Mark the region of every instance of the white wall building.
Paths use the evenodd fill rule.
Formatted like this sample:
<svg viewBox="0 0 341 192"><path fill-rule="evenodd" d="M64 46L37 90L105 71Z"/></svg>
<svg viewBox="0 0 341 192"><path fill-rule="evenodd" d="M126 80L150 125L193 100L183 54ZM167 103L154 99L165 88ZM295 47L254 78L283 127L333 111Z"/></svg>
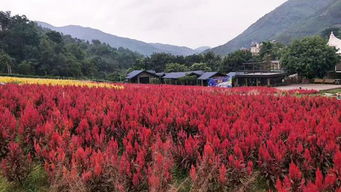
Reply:
<svg viewBox="0 0 341 192"><path fill-rule="evenodd" d="M261 49L262 44L260 43L252 43L250 50L250 52L251 52L253 56L255 56L259 55L259 53Z"/></svg>
<svg viewBox="0 0 341 192"><path fill-rule="evenodd" d="M341 54L341 39L339 39L335 36L333 32L332 32L329 39L328 44L330 46L332 46L336 48L337 50L338 48L338 52L336 53Z"/></svg>
<svg viewBox="0 0 341 192"><path fill-rule="evenodd" d="M341 39L339 39L332 33L334 32L332 32L329 39L328 44L330 46L332 46L336 48L337 49L338 49L337 53L341 55ZM335 68L335 72L337 73L341 73L341 63L340 63L336 65Z"/></svg>

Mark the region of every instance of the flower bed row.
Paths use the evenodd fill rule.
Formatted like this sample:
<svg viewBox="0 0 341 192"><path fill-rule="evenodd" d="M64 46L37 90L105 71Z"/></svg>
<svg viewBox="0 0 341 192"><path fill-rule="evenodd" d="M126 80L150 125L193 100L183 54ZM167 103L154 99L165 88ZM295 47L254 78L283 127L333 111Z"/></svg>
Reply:
<svg viewBox="0 0 341 192"><path fill-rule="evenodd" d="M32 78L12 77L0 76L0 83L6 83L25 84L35 84L42 85L61 86L78 86L82 87L84 86L89 87L93 87L98 88L96 87L109 88L120 89L124 89L124 86L120 85L116 85L111 83L98 83L90 81L71 80L59 79L48 79Z"/></svg>

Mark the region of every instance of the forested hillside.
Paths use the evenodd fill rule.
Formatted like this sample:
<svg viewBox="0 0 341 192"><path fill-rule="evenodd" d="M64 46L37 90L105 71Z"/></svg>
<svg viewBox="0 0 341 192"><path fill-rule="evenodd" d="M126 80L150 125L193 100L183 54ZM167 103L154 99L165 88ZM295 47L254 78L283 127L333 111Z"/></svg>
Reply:
<svg viewBox="0 0 341 192"><path fill-rule="evenodd" d="M97 40L90 42L86 42L82 40L72 38L71 36L65 36L57 32L41 28L24 16L15 15L11 16L10 12L0 12L0 73L7 73L23 74L45 76L57 76L81 78L109 79L116 80L121 79L120 74L130 67L135 65L135 62L142 56L127 49L119 48L113 48Z"/></svg>
<svg viewBox="0 0 341 192"><path fill-rule="evenodd" d="M252 42L258 42L276 40L283 43L288 43L295 39L301 38L306 36L317 35L327 28L334 27L341 24L341 0L288 0L288 1L273 11L263 17L234 39L223 45L210 50L217 54L225 55L243 47L250 47Z"/></svg>

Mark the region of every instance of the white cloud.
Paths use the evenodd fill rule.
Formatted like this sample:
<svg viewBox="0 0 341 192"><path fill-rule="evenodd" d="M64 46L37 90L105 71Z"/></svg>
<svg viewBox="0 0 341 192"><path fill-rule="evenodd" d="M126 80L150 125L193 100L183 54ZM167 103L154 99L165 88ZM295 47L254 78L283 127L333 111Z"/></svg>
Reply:
<svg viewBox="0 0 341 192"><path fill-rule="evenodd" d="M211 46L216 46L225 43L240 33L262 16L286 1L287 0L259 0L255 1L245 0L101 0L97 1L93 0L6 0L0 0L2 10L10 10L14 14L27 15L29 19L43 21L58 26L73 24L96 28L112 34L136 39L148 42L154 42L165 43L188 46L193 48L206 45Z"/></svg>

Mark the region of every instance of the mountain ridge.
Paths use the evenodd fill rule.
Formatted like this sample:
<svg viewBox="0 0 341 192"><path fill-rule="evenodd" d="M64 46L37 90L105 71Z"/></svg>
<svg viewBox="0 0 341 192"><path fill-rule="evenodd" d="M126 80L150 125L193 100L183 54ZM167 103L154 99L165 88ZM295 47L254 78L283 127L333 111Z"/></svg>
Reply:
<svg viewBox="0 0 341 192"><path fill-rule="evenodd" d="M58 27L52 25L48 23L40 21L35 21L39 26L53 30L76 38L88 41L97 40L106 43L115 48L123 47L147 56L149 56L155 53L169 53L169 54L186 56L189 55L201 53L201 49L197 50L198 49L192 49L188 47L165 44L159 43L147 43L142 41L129 38L125 37L122 37L101 31L101 30L89 27L85 27L78 25L69 25Z"/></svg>

